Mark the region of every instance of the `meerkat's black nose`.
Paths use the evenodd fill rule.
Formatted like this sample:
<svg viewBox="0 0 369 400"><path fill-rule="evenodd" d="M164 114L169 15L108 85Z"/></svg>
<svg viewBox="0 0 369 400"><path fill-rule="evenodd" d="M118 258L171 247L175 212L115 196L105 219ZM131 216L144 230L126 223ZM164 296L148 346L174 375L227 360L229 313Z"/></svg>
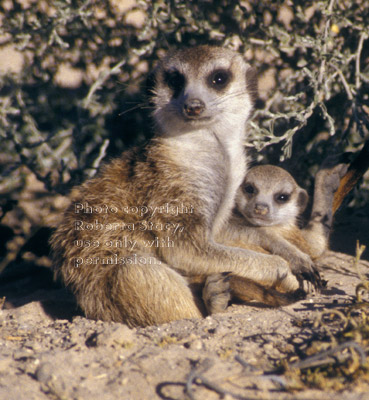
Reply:
<svg viewBox="0 0 369 400"><path fill-rule="evenodd" d="M205 109L205 103L201 100L196 98L194 99L188 99L184 102L183 107L183 112L186 117L194 118L198 117L202 114Z"/></svg>
<svg viewBox="0 0 369 400"><path fill-rule="evenodd" d="M254 209L255 214L264 215L268 214L269 212L269 208L268 204L262 203L256 203Z"/></svg>

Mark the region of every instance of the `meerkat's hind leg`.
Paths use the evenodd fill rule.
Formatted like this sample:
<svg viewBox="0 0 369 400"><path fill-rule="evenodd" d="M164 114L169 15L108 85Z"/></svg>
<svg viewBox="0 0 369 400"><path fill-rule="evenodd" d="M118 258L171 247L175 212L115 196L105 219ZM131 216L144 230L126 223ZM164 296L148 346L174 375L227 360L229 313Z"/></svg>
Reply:
<svg viewBox="0 0 369 400"><path fill-rule="evenodd" d="M276 307L291 304L302 299L306 298L306 292L302 289L298 289L292 292L282 293L273 288L267 288L260 284L249 279L232 274L229 272L222 272L224 273L212 274L206 278L203 290L203 299L208 312L211 314L225 311L229 304L230 300L235 299L247 303L254 302L261 303L267 306Z"/></svg>
<svg viewBox="0 0 369 400"><path fill-rule="evenodd" d="M268 288L258 283L243 277L241 277L234 275L230 275L228 279L232 298L240 300L244 302L257 302L268 306L275 307L287 305L306 298L306 292L302 289L298 289L292 292L282 293L273 288Z"/></svg>
<svg viewBox="0 0 369 400"><path fill-rule="evenodd" d="M163 324L175 320L191 318L202 318L204 314L202 300L194 295L185 278L163 263L159 265L130 265L118 266L106 272L103 278L104 282L100 279L93 284L99 289L99 296L83 296L81 306L86 311L86 316L94 319L111 320L125 323L131 327ZM90 287L89 293L95 293L94 288ZM105 304L102 309L100 304ZM103 285L104 290L100 290Z"/></svg>

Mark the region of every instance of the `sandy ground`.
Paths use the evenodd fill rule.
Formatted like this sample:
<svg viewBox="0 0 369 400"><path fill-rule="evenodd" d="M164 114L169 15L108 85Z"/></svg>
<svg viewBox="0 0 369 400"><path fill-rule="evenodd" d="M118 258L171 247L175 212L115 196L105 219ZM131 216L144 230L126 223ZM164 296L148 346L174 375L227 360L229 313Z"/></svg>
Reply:
<svg viewBox="0 0 369 400"><path fill-rule="evenodd" d="M9 273L2 281L0 289L8 298L0 314L0 399L36 400L51 399L232 399L334 399L363 400L369 397L369 384L350 385L341 392L302 388L291 378L275 369L283 359L290 364L295 361L320 328L314 327L314 322L324 310L343 309L352 302L356 286L360 281L357 271L353 266L353 257L342 253L328 252L319 262L328 286L321 293L292 305L278 309L241 305L233 305L224 313L197 320L182 320L159 326L131 329L122 324L88 320L79 313L72 298L63 289L51 283L49 272L44 269L29 270L24 266L15 272L17 279ZM369 261L360 261L359 270L364 276L369 273Z"/></svg>

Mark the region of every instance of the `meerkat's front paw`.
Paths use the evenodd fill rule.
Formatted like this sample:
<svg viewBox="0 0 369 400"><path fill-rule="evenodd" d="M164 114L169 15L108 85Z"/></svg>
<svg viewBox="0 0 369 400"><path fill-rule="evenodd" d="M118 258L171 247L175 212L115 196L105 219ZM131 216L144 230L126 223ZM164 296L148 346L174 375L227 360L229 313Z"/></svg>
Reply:
<svg viewBox="0 0 369 400"><path fill-rule="evenodd" d="M231 294L229 282L229 272L224 272L222 273L213 274L207 277L203 290L202 295L206 308L209 314L212 314L225 311L228 306L229 302L231 298Z"/></svg>
<svg viewBox="0 0 369 400"><path fill-rule="evenodd" d="M301 289L302 289L308 293L310 293L322 287L322 282L318 268L314 264L310 257L303 253L301 255L297 255L290 258L290 263L292 272L296 277L299 283Z"/></svg>
<svg viewBox="0 0 369 400"><path fill-rule="evenodd" d="M292 292L300 288L299 282L296 277L292 271L288 263L282 257L273 255L274 256L268 256L268 264L267 262L269 272L272 273L272 278L271 282L264 282L264 284L269 285L274 288L283 292Z"/></svg>
<svg viewBox="0 0 369 400"><path fill-rule="evenodd" d="M284 292L284 293L289 292L293 292L299 289L301 285L299 283L296 276L290 271L288 273L280 274L274 287L276 290Z"/></svg>

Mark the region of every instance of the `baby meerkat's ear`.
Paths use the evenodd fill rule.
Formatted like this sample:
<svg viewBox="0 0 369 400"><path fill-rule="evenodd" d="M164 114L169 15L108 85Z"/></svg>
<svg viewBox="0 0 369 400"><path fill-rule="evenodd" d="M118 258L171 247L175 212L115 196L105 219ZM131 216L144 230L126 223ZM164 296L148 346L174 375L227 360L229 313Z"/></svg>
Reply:
<svg viewBox="0 0 369 400"><path fill-rule="evenodd" d="M297 203L301 214L306 208L308 203L309 197L307 191L301 188L300 187L298 194Z"/></svg>
<svg viewBox="0 0 369 400"><path fill-rule="evenodd" d="M249 65L246 71L246 83L247 91L249 92L252 102L254 106L259 98L258 91L258 80L257 73L256 69L250 66Z"/></svg>

